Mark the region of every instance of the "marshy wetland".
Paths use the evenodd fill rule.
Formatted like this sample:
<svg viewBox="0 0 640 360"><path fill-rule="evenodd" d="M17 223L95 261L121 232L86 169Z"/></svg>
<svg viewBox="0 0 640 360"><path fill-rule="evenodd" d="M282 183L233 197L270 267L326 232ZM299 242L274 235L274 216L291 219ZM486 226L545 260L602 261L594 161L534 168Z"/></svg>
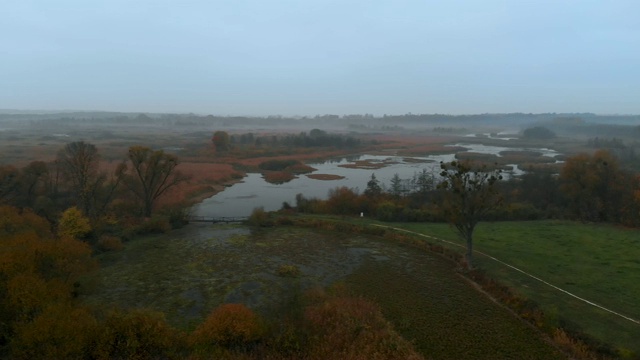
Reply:
<svg viewBox="0 0 640 360"><path fill-rule="evenodd" d="M257 230L242 226L192 224L169 234L144 237L128 243L124 251L100 255L100 270L83 279L81 300L95 306L142 307L164 312L169 323L185 330L194 329L212 309L224 303L243 303L267 318L277 316L278 309L306 289L341 284L355 294L364 296L379 303L385 315L394 325L397 331L414 344L419 352L432 359L469 359L496 356L503 359L559 359L564 357L543 339L539 333L477 290L458 274L453 264L434 254L403 246L369 235L347 234L287 226Z"/></svg>
<svg viewBox="0 0 640 360"><path fill-rule="evenodd" d="M373 174L385 186L389 185L394 176L398 176L402 179L410 179L424 170L436 177L440 170L440 162L449 162L458 159L471 159L501 167L506 177L522 175L529 166L545 166L552 171L559 172L562 155L557 151L544 147L521 146L517 143L494 145L487 145L475 143L456 143L444 145L438 154L417 152L405 156L399 149L388 149L375 154L353 154L321 161L311 161L306 164L313 169L311 174L304 176L293 176L284 183L274 184L258 173L249 173L238 183L194 206L193 213L200 216L248 216L255 207L260 206L269 211L279 210L283 203L295 204L296 194L302 193L307 197L326 198L329 191L338 187L345 187L363 190Z"/></svg>

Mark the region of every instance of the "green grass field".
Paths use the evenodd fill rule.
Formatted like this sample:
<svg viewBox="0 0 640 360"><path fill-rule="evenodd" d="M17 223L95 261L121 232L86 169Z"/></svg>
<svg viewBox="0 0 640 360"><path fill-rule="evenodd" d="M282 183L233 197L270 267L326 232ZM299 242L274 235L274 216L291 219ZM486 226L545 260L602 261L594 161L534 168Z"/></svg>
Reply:
<svg viewBox="0 0 640 360"><path fill-rule="evenodd" d="M416 349L430 359L562 359L567 357L542 340L540 333L480 293L454 271L453 266L445 259L425 256L422 263L417 263L407 259L402 266L392 264L368 263L361 267L346 279L349 288L380 305L385 316L394 324L397 331L406 339L413 343Z"/></svg>
<svg viewBox="0 0 640 360"><path fill-rule="evenodd" d="M532 221L528 222L506 222L480 223L474 237L475 250L486 253L578 296L632 318L640 320L640 248L640 231L612 226L559 221ZM476 264L487 271L489 275L539 304L551 320L561 321L617 348L630 350L640 354L640 325L585 303L480 254L475 254ZM399 227L462 244L453 229L446 224L416 223L398 224L382 224Z"/></svg>

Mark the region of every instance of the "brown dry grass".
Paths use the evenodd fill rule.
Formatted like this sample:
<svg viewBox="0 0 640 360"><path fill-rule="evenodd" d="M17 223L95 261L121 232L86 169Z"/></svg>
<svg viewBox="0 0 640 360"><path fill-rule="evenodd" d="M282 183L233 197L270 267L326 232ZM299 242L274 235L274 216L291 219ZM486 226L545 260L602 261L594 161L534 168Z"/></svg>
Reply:
<svg viewBox="0 0 640 360"><path fill-rule="evenodd" d="M214 195L220 191L224 190L225 186L239 181L245 174L234 169L232 164L210 163L197 163L189 162L180 164L177 169L189 177L189 180L172 189L163 201L163 204L169 204L185 200L190 201L198 201Z"/></svg>
<svg viewBox="0 0 640 360"><path fill-rule="evenodd" d="M296 178L296 176L290 172L284 171L266 171L264 172L263 173L263 178L268 182L274 184L280 184L288 182Z"/></svg>
<svg viewBox="0 0 640 360"><path fill-rule="evenodd" d="M243 166L252 167L257 167L262 163L269 160L300 160L300 161L317 159L334 157L350 153L353 151L345 150L341 151L337 150L323 150L317 151L301 151L291 154L283 154L271 156L262 156L250 158L226 157L215 160L217 161L232 162Z"/></svg>

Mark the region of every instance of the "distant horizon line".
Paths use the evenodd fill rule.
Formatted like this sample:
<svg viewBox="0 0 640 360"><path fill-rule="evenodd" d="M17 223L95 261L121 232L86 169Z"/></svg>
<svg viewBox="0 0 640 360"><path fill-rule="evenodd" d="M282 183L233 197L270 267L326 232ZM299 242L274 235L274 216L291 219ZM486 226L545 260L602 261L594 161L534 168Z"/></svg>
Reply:
<svg viewBox="0 0 640 360"><path fill-rule="evenodd" d="M340 114L332 113L328 113L309 115L294 115L272 114L263 115L233 114L222 114L191 112L176 112L172 111L166 112L144 111L93 110L75 109L61 109L57 110L51 109L22 109L0 108L0 115L15 115L26 114L35 115L83 113L103 113L126 114L163 115L193 115L200 116L233 117L264 118L272 117L293 118L313 118L319 116L337 116L341 117L358 115L363 116L369 115L375 118L382 118L386 116L409 116L432 115L455 116L494 115L508 115L512 114L533 115L578 115L601 116L640 116L640 114L603 113L583 112L524 112L520 111L512 112L452 113L441 113L437 112L429 113L416 113L410 112L394 114L389 114L357 113Z"/></svg>

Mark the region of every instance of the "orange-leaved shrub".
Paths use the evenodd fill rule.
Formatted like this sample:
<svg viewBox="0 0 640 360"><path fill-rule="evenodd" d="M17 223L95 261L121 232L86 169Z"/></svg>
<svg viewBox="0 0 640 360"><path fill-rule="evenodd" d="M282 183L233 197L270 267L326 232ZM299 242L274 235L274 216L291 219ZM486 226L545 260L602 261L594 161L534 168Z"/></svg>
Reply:
<svg viewBox="0 0 640 360"><path fill-rule="evenodd" d="M91 354L91 342L97 331L97 321L87 309L73 306L67 303L59 303L48 306L31 321L20 323L16 326L15 333L11 340L10 347L11 358L16 359L74 359L89 358Z"/></svg>
<svg viewBox="0 0 640 360"><path fill-rule="evenodd" d="M163 314L144 310L135 310L128 312L113 312L109 314L101 325L100 331L95 338L92 347L92 354L95 359L163 359L176 357L174 353L180 344L180 335L178 331L170 327L165 321Z"/></svg>
<svg viewBox="0 0 640 360"><path fill-rule="evenodd" d="M261 339L264 334L264 328L261 318L254 312L243 304L223 304L216 308L205 320L201 325L197 327L191 335L190 339L191 345L208 347L206 346L240 347L248 345Z"/></svg>
<svg viewBox="0 0 640 360"><path fill-rule="evenodd" d="M352 189L345 187L337 187L329 191L329 197L326 201L326 205L331 214L348 215L354 215L358 214L362 211L363 207L361 203L360 197L357 192Z"/></svg>
<svg viewBox="0 0 640 360"><path fill-rule="evenodd" d="M394 331L392 326L384 317L379 307L371 302L359 297L335 296L327 299L317 304L308 306L305 311L305 319L309 327L310 339L309 359L423 359L423 357L414 350L411 344Z"/></svg>
<svg viewBox="0 0 640 360"><path fill-rule="evenodd" d="M40 237L51 237L50 225L47 220L26 209L21 210L17 208L9 206L0 206L0 237L11 235L30 233L34 233Z"/></svg>

